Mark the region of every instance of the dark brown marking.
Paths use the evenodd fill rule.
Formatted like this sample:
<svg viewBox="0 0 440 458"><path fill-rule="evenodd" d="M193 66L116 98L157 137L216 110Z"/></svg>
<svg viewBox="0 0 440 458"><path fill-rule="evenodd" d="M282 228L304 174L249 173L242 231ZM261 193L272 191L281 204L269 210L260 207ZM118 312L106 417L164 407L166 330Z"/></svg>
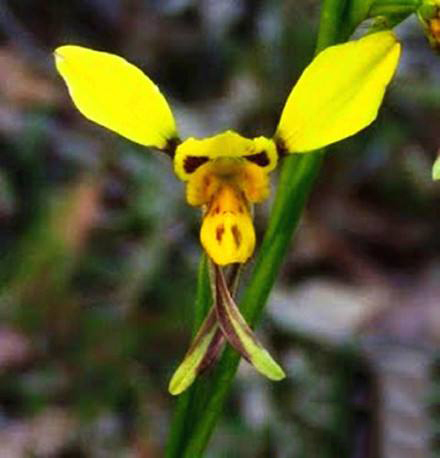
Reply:
<svg viewBox="0 0 440 458"><path fill-rule="evenodd" d="M215 309L211 308L207 316L192 343L185 356L185 359L196 350L201 341L205 336L211 332L212 328L216 325L217 319Z"/></svg>
<svg viewBox="0 0 440 458"><path fill-rule="evenodd" d="M289 152L287 147L283 139L279 136L278 135L275 139L275 142L279 158L282 158L286 156Z"/></svg>
<svg viewBox="0 0 440 458"><path fill-rule="evenodd" d="M237 225L233 225L231 229L231 230L237 249L239 248L242 240L242 236L240 231Z"/></svg>
<svg viewBox="0 0 440 458"><path fill-rule="evenodd" d="M231 345L250 363L250 356L243 345L232 324L229 317L227 312L227 308L218 282L216 284L216 299L214 305L217 317L218 323L224 336Z"/></svg>
<svg viewBox="0 0 440 458"><path fill-rule="evenodd" d="M205 163L209 160L209 158L205 156L186 156L184 160L183 167L186 173L190 174L192 173L199 167Z"/></svg>
<svg viewBox="0 0 440 458"><path fill-rule="evenodd" d="M168 139L166 144L162 151L168 155L172 158L174 158L175 152L177 147L181 142L181 141L178 137L175 137Z"/></svg>
<svg viewBox="0 0 440 458"><path fill-rule="evenodd" d="M243 206L241 205L239 205L238 208L238 212L241 214L245 213L244 212Z"/></svg>
<svg viewBox="0 0 440 458"><path fill-rule="evenodd" d="M224 337L221 329L219 328L216 332L204 356L197 369L197 373L201 374L210 369L215 362L216 362L223 347ZM237 287L237 283L240 275L241 268L241 264L235 263L230 268L229 277L227 283L227 287L230 292L232 297L235 293L232 291L235 291ZM215 308L211 308L207 319L208 323L212 316L212 312L216 316Z"/></svg>
<svg viewBox="0 0 440 458"><path fill-rule="evenodd" d="M197 375L201 374L208 370L217 360L221 350L223 346L224 338L222 331L218 329L215 334L204 356L200 362L197 368Z"/></svg>
<svg viewBox="0 0 440 458"><path fill-rule="evenodd" d="M270 161L268 156L266 152L264 151L263 151L258 153L250 155L245 156L246 159L251 162L262 167L264 167L270 164Z"/></svg>
<svg viewBox="0 0 440 458"><path fill-rule="evenodd" d="M214 305L218 321L223 334L228 341L246 360L250 362L250 356L243 345L240 338L231 322L228 311L234 315L237 319L235 312L238 310L227 288L223 273L219 267L215 265L215 300ZM248 329L251 333L250 337L253 338L252 330ZM243 319L240 314L239 318ZM247 333L247 329L243 330Z"/></svg>
<svg viewBox="0 0 440 458"><path fill-rule="evenodd" d="M224 225L222 224L218 226L217 225L216 232L216 240L220 243L221 243L223 235L225 231Z"/></svg>

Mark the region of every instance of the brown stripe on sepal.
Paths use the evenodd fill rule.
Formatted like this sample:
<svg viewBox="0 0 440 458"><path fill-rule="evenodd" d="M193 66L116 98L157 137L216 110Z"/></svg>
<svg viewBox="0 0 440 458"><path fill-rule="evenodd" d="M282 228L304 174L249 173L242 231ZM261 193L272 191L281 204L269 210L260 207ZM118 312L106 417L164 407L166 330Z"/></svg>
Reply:
<svg viewBox="0 0 440 458"><path fill-rule="evenodd" d="M211 308L206 317L190 346L185 356L185 358L191 354L197 347L205 335L209 333L216 324L217 321L216 314L214 307Z"/></svg>
<svg viewBox="0 0 440 458"><path fill-rule="evenodd" d="M207 351L205 356L198 369L199 373L200 374L210 369L210 368L218 359L220 353L223 347L224 340L224 336L221 328L219 328L213 338ZM228 288L232 296L234 296L238 288L239 281L242 268L242 264L235 263L231 266L228 275ZM214 291L216 288L215 281L213 285ZM217 298L217 295L214 295L214 303Z"/></svg>
<svg viewBox="0 0 440 458"><path fill-rule="evenodd" d="M282 380L285 376L284 371L261 344L252 331L241 314L230 293L227 287L223 272L219 266L214 265L213 267L216 279L217 301L216 299L215 307L219 324L226 338L231 344L235 348L261 373L272 380Z"/></svg>
<svg viewBox="0 0 440 458"><path fill-rule="evenodd" d="M224 337L223 332L217 322L217 314L215 308L212 306L208 313L184 358L174 373L169 384L169 390L171 394L176 395L181 393L185 390L193 383L197 376L209 369L217 359L223 347ZM218 297L214 270L210 262L210 280L214 304ZM232 288L236 289L241 268L233 266L229 280Z"/></svg>
<svg viewBox="0 0 440 458"><path fill-rule="evenodd" d="M169 390L171 394L176 395L181 393L191 385L199 374L201 365L207 366L203 362L205 358L206 354L210 352L211 345L219 329L217 324L217 320L215 311L212 307L206 317L184 358L174 373L169 384Z"/></svg>
<svg viewBox="0 0 440 458"><path fill-rule="evenodd" d="M219 325L222 330L225 337L228 341L246 360L250 362L250 356L247 352L242 343L240 337L235 330L233 325L230 320L229 314L233 314L238 319L243 319L239 313L237 314L238 309L235 304L227 288L223 272L219 266L214 265L214 269L216 282L216 299L214 305ZM253 338L253 334L249 329L250 333L249 336Z"/></svg>
<svg viewBox="0 0 440 458"><path fill-rule="evenodd" d="M220 353L223 347L224 337L223 333L221 329L217 329L217 330L206 352L204 357L200 363L197 369L198 375L202 374L212 367L212 366L218 359Z"/></svg>

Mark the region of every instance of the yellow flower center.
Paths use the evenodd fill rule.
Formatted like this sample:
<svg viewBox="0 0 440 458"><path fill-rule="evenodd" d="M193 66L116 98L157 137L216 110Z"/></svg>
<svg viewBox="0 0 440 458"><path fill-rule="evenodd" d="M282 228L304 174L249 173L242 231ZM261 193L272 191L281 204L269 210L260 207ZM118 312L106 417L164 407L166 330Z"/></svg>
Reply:
<svg viewBox="0 0 440 458"><path fill-rule="evenodd" d="M251 204L264 200L269 195L269 182L267 173L258 166L248 162L242 158L217 158L208 162L197 169L188 181L187 186L187 200L189 204L204 207L204 216L200 236L203 247L216 264L221 265L246 262L253 253L255 245L255 233L252 221L251 210Z"/></svg>
<svg viewBox="0 0 440 458"><path fill-rule="evenodd" d="M190 205L203 207L204 213L200 236L204 249L216 264L245 263L253 253L255 245L255 233L251 215L252 204L266 199L269 193L269 181L268 174L276 167L278 155L274 141L263 137L248 139L232 131L227 131L205 139L188 138L176 148L174 160L174 169L178 177L187 183L187 200Z"/></svg>

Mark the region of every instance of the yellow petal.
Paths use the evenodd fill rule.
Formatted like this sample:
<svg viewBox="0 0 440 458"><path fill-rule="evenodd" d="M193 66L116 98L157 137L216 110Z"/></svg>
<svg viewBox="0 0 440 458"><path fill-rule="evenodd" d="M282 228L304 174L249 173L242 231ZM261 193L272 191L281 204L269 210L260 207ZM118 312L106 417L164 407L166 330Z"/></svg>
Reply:
<svg viewBox="0 0 440 458"><path fill-rule="evenodd" d="M308 152L348 137L369 125L376 117L387 85L390 81L396 69L400 54L400 45L391 31L382 31L364 37L358 40L328 48L319 54L305 70L289 96L283 111L275 136L286 148L288 152Z"/></svg>
<svg viewBox="0 0 440 458"><path fill-rule="evenodd" d="M269 197L270 189L270 183L268 174L263 168L255 164L249 163L242 167L240 173L237 178L237 184L244 193L247 200L252 203L260 203Z"/></svg>
<svg viewBox="0 0 440 458"><path fill-rule="evenodd" d="M153 146L161 149L166 148L168 140L177 138L175 122L169 106L157 87L142 71L119 56L71 45L66 45L56 49L55 54L56 67L66 83L73 101L80 112L89 119L133 141L146 146Z"/></svg>
<svg viewBox="0 0 440 458"><path fill-rule="evenodd" d="M250 162L238 159L230 158L218 158L220 159L211 160L197 168L197 170L192 174L187 182L187 190L186 188L187 201L190 205L199 206L209 203L222 185L226 183L232 184L243 193L247 201L253 203L259 203L265 200L269 196L270 190L270 184L268 175L264 168Z"/></svg>
<svg viewBox="0 0 440 458"><path fill-rule="evenodd" d="M198 168L209 160L215 160L223 158L231 158L247 160L248 162L257 164L267 173L271 171L276 167L278 158L276 147L272 139L264 137L259 137L251 139L246 138L233 131L229 130L213 136L202 139L188 138L177 147L174 159L174 168L175 172L183 181L187 181Z"/></svg>
<svg viewBox="0 0 440 458"><path fill-rule="evenodd" d="M233 263L243 263L247 261L254 251L255 243L255 233L250 213L247 204L244 199L239 193L239 191L227 185L223 185L218 191L214 197L203 220L200 237L202 245L212 260L217 264L222 266Z"/></svg>

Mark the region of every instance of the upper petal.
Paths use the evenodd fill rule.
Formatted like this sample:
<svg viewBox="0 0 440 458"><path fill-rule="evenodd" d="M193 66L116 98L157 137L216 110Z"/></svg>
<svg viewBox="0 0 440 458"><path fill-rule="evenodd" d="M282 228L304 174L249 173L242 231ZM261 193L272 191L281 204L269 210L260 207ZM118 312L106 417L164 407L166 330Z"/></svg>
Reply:
<svg viewBox="0 0 440 458"><path fill-rule="evenodd" d="M142 71L119 56L72 45L67 45L56 48L55 55L56 67L66 83L74 103L81 113L89 119L133 141L146 146L152 146L162 149L166 147L169 140L177 137L175 122L171 111L165 99L157 87Z"/></svg>
<svg viewBox="0 0 440 458"><path fill-rule="evenodd" d="M350 136L369 125L376 117L387 85L390 81L396 69L400 54L400 45L391 31L382 31L364 37L358 40L330 47L319 54L305 70L289 96L281 116L276 135L288 152L309 152Z"/></svg>
<svg viewBox="0 0 440 458"><path fill-rule="evenodd" d="M244 158L259 165L265 172L270 172L276 167L278 158L275 144L272 139L264 137L259 137L251 139L244 137L233 131L229 130L211 137L200 139L192 138L188 138L177 147L174 159L174 168L175 172L183 181L187 181L199 167L209 160L213 160L221 158Z"/></svg>

